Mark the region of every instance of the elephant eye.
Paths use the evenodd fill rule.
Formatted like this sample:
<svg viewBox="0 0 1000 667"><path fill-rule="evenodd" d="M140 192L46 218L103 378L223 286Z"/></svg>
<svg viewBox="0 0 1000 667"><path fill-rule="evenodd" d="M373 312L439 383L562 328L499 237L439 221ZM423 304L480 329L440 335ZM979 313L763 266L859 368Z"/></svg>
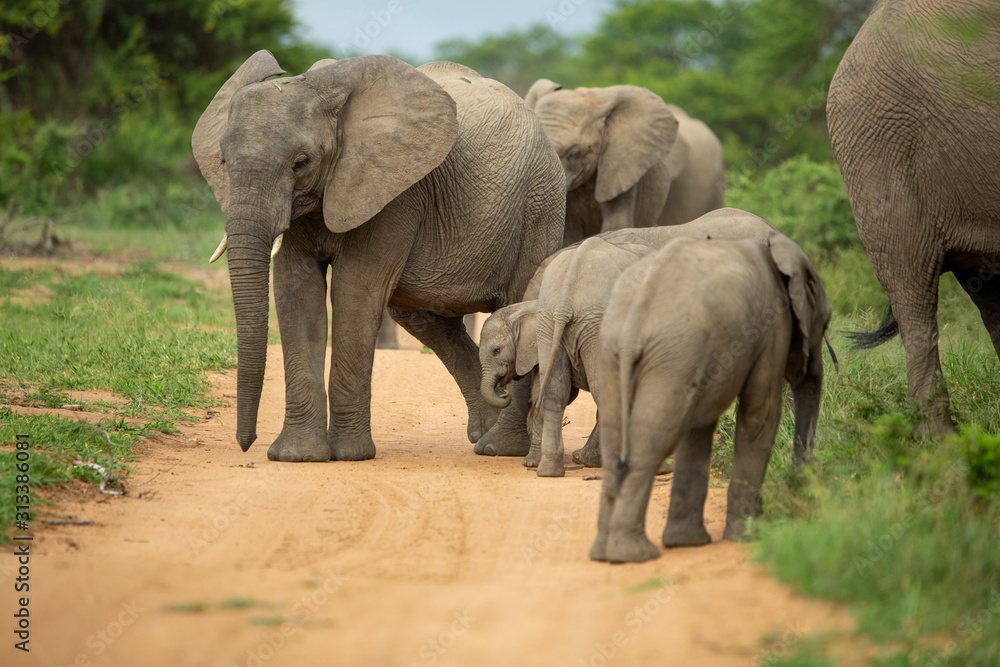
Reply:
<svg viewBox="0 0 1000 667"><path fill-rule="evenodd" d="M302 168L308 164L308 157L299 157L293 165L293 170L298 170Z"/></svg>
<svg viewBox="0 0 1000 667"><path fill-rule="evenodd" d="M223 165L227 164L226 163L226 159L223 157L221 160L220 164Z"/></svg>
<svg viewBox="0 0 1000 667"><path fill-rule="evenodd" d="M496 357L497 355L498 357L501 351L500 348L496 347L492 349L492 355Z"/></svg>

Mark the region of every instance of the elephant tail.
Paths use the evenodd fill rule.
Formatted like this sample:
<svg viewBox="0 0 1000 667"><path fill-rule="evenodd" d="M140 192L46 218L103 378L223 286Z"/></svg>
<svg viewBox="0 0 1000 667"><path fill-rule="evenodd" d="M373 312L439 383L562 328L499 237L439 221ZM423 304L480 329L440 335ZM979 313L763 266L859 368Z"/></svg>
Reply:
<svg viewBox="0 0 1000 667"><path fill-rule="evenodd" d="M624 480L629 471L629 429L630 415L633 396L633 373L638 355L636 346L625 343L619 351L619 386L620 402L619 410L620 420L620 452L615 465L615 481L616 495L620 494L621 488Z"/></svg>
<svg viewBox="0 0 1000 667"><path fill-rule="evenodd" d="M854 349L872 349L886 342L894 337L898 334L898 324L892 312L891 307L887 307L882 320L876 330L868 332L864 331L858 331L846 332L847 337L852 340Z"/></svg>

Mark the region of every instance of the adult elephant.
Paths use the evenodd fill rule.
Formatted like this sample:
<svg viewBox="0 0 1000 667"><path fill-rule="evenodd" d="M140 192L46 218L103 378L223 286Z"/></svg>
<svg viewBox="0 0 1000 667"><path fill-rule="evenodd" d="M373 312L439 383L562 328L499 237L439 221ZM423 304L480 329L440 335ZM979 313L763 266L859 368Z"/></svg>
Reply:
<svg viewBox="0 0 1000 667"><path fill-rule="evenodd" d="M830 85L827 110L832 146L847 188L859 233L878 278L888 294L891 311L878 331L860 338L862 346L873 346L899 332L905 349L909 397L919 400L934 427L951 427L948 395L940 364L936 315L940 274L951 270L977 306L995 347L1000 355L1000 10L994 0L881 0L845 54Z"/></svg>
<svg viewBox="0 0 1000 667"><path fill-rule="evenodd" d="M660 97L645 88L629 85L567 90L546 78L534 83L525 98L538 117L558 153L566 174L567 193L566 246L598 233L626 228L682 224L723 206L725 181L722 147L717 137L703 122L693 119L678 107L665 104Z"/></svg>
<svg viewBox="0 0 1000 667"><path fill-rule="evenodd" d="M454 63L432 63L417 69L386 55L320 62L301 76L264 80L284 73L271 54L263 50L250 57L220 90L195 127L192 144L199 165L226 215L226 234L218 252L227 249L238 335L237 440L244 451L254 442L267 343L269 259L274 255L274 292L285 366L286 410L282 431L267 452L271 460L289 461L364 460L376 455L370 429L371 376L376 335L387 306L396 322L436 352L458 383L469 407L468 437L475 442L498 415L480 396L478 350L462 327L462 314L493 310L518 300L541 260L560 245L564 214L564 182L558 158L529 108L507 87ZM328 397L323 384L328 329L326 304L329 269L333 348Z"/></svg>

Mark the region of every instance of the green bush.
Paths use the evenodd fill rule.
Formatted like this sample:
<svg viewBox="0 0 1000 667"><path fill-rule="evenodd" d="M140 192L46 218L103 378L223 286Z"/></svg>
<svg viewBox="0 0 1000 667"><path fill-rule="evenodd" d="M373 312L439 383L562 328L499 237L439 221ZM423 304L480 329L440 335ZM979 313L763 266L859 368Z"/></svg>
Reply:
<svg viewBox="0 0 1000 667"><path fill-rule="evenodd" d="M958 444L968 464L968 485L973 495L984 500L1000 497L1000 435L990 435L983 433L979 425L970 425L963 427L959 436L953 436L954 442Z"/></svg>
<svg viewBox="0 0 1000 667"><path fill-rule="evenodd" d="M787 160L775 168L753 176L746 176L738 172L729 172L726 201L728 206L748 210L765 218L798 243L807 254L824 253L860 246L849 199L838 167L834 162L815 162L801 155Z"/></svg>
<svg viewBox="0 0 1000 667"><path fill-rule="evenodd" d="M54 121L36 122L26 109L14 112L0 113L0 164L0 203L9 204L12 200L16 209L39 215L54 215L59 212L61 203L65 202L62 189L66 179L66 147L79 130L75 125L65 125Z"/></svg>

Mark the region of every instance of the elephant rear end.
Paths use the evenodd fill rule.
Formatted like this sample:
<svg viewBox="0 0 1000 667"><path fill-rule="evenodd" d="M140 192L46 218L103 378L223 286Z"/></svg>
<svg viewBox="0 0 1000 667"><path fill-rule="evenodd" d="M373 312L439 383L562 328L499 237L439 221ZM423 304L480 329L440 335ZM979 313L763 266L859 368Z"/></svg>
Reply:
<svg viewBox="0 0 1000 667"><path fill-rule="evenodd" d="M976 303L1000 355L1000 287L990 278L1000 272L1000 104L1000 17L994 0L885 0L879 2L843 57L829 88L827 118L833 151L846 184L858 231L878 278L886 291L906 351L908 391L938 427L951 423L949 403L938 352L937 304L940 273L952 271ZM975 37L961 37L961 30Z"/></svg>

